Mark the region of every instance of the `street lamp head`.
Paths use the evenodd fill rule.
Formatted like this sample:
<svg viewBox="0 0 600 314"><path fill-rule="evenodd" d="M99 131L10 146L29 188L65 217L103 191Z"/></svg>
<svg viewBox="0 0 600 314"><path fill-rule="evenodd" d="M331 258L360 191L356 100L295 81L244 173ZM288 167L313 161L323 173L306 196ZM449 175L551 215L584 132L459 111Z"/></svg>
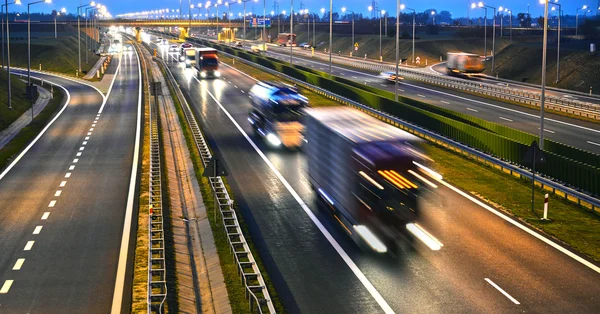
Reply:
<svg viewBox="0 0 600 314"><path fill-rule="evenodd" d="M384 15L385 15L386 11L385 10L381 10L381 14Z"/></svg>
<svg viewBox="0 0 600 314"><path fill-rule="evenodd" d="M472 2L471 7L473 9L477 8L477 6L474 2L473 4Z"/></svg>
<svg viewBox="0 0 600 314"><path fill-rule="evenodd" d="M581 8L584 10L588 8L587 5L585 5Z"/></svg>
<svg viewBox="0 0 600 314"><path fill-rule="evenodd" d="M51 1L52 0L44 0L45 3L49 3L50 5Z"/></svg>
<svg viewBox="0 0 600 314"><path fill-rule="evenodd" d="M368 11L372 11L373 9L372 5L371 7L370 5L368 8Z"/></svg>
<svg viewBox="0 0 600 314"><path fill-rule="evenodd" d="M66 8L62 8L60 11L62 14L63 12L63 14L67 12Z"/></svg>
<svg viewBox="0 0 600 314"><path fill-rule="evenodd" d="M21 1L22 0L16 0L15 3L15 4L20 5L22 4Z"/></svg>
<svg viewBox="0 0 600 314"><path fill-rule="evenodd" d="M502 12L504 9L501 5L498 9L499 12ZM542 1L544 0L540 0Z"/></svg>
<svg viewBox="0 0 600 314"><path fill-rule="evenodd" d="M435 15L436 14L435 11L431 11L431 15Z"/></svg>
<svg viewBox="0 0 600 314"><path fill-rule="evenodd" d="M484 7L484 3L480 1L478 4L479 9L480 8Z"/></svg>
<svg viewBox="0 0 600 314"><path fill-rule="evenodd" d="M403 3L402 5L401 3L400 10L404 10L406 7Z"/></svg>
<svg viewBox="0 0 600 314"><path fill-rule="evenodd" d="M343 13L347 10L346 9L345 7L342 7L341 10Z"/></svg>
<svg viewBox="0 0 600 314"><path fill-rule="evenodd" d="M95 1L92 1L88 4L91 6L95 6L96 5Z"/></svg>
<svg viewBox="0 0 600 314"><path fill-rule="evenodd" d="M325 9L323 8L322 7L320 11L322 12L320 13L325 13Z"/></svg>

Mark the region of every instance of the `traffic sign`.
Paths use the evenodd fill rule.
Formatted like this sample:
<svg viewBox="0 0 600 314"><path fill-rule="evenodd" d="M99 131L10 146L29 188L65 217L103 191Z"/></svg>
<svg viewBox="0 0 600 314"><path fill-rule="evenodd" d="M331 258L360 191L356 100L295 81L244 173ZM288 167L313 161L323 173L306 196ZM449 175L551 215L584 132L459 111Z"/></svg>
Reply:
<svg viewBox="0 0 600 314"><path fill-rule="evenodd" d="M417 60L415 62L416 64L420 64L420 57L417 56L415 60Z"/></svg>
<svg viewBox="0 0 600 314"><path fill-rule="evenodd" d="M265 23L265 19L263 18L253 18L251 19L250 20L250 27L263 27ZM266 20L266 28L270 28L271 26L271 20L272 19L268 18Z"/></svg>
<svg viewBox="0 0 600 314"><path fill-rule="evenodd" d="M359 45L357 41L354 45L355 47L359 47Z"/></svg>

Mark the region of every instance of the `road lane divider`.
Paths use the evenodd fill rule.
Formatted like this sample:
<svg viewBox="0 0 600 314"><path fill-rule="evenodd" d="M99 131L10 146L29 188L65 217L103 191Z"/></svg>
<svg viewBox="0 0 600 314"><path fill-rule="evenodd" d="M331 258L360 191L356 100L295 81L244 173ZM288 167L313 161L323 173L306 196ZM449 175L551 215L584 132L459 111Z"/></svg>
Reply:
<svg viewBox="0 0 600 314"><path fill-rule="evenodd" d="M24 263L25 259L26 258L19 258L15 263L12 269L13 270L20 270L22 267Z"/></svg>
<svg viewBox="0 0 600 314"><path fill-rule="evenodd" d="M491 280L488 278L484 278L486 282L487 282L500 292L505 296L511 301L515 304L518 305L521 303L518 301L505 291Z"/></svg>

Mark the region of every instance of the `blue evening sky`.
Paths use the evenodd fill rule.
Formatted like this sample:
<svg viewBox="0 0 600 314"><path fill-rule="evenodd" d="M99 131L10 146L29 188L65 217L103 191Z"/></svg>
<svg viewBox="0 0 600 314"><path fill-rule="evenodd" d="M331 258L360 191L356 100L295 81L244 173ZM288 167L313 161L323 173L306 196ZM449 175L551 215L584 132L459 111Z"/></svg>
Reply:
<svg viewBox="0 0 600 314"><path fill-rule="evenodd" d="M471 17L482 16L484 10L469 10L469 6L474 0L400 0L403 4L420 12L430 9L435 9L439 11L446 10L452 12L453 17L465 17L468 11ZM159 1L151 0L142 1L138 0L100 0L101 3L106 5L110 13L114 15L123 13L159 9L178 9L180 5L180 0L163 0ZM492 1L484 1L485 4L496 7L503 6L512 10L514 14L521 12L527 12L528 2L530 6L530 13L534 16L539 16L543 14L543 7L538 0L494 0ZM47 12L56 9L66 8L68 12L75 12L81 0L52 0L53 4L36 4L31 10ZM591 9L591 14L596 14L600 0L559 0L563 5L564 14L574 15L576 9L586 5ZM333 0L333 12L341 12L341 7L345 5L348 9L368 14L367 8L373 0ZM301 3L312 12L319 12L323 6L328 10L329 4L328 0L294 0L294 9L299 11ZM379 8L391 12L395 10L396 0L379 0ZM256 2L247 2L247 11L251 11L253 6L256 11L262 11L263 0ZM279 0L280 11L290 11L291 5L290 0ZM233 13L242 12L242 5L236 4L231 7ZM267 12L272 11L274 0L266 0ZM26 6L19 7L12 5L10 11L26 11ZM188 0L183 0L182 8L188 8ZM201 1L195 0L191 4L205 3L206 0ZM34 0L21 0L25 4ZM187 13L186 9L182 10Z"/></svg>

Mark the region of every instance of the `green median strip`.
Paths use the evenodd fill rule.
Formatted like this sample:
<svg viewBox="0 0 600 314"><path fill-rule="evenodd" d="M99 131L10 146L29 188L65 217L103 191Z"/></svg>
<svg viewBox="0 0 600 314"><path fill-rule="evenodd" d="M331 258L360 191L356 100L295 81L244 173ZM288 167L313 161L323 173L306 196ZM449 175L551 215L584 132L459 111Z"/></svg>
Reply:
<svg viewBox="0 0 600 314"><path fill-rule="evenodd" d="M499 209L575 249L594 260L600 263L600 218L586 208L553 194L550 195L549 206L549 221L543 221L536 215L531 212L531 181L515 177L492 166L483 164L479 161L434 143L428 142L424 148L430 157L435 160L433 168L444 176L446 181L482 199L494 207ZM280 78L260 70L252 66L236 62L234 67L260 80L280 80ZM332 105L342 105L332 100L316 93L307 93L311 106ZM544 200L544 195L549 192L536 186L534 192L536 211L541 216ZM230 59L221 56L220 60L229 64Z"/></svg>

